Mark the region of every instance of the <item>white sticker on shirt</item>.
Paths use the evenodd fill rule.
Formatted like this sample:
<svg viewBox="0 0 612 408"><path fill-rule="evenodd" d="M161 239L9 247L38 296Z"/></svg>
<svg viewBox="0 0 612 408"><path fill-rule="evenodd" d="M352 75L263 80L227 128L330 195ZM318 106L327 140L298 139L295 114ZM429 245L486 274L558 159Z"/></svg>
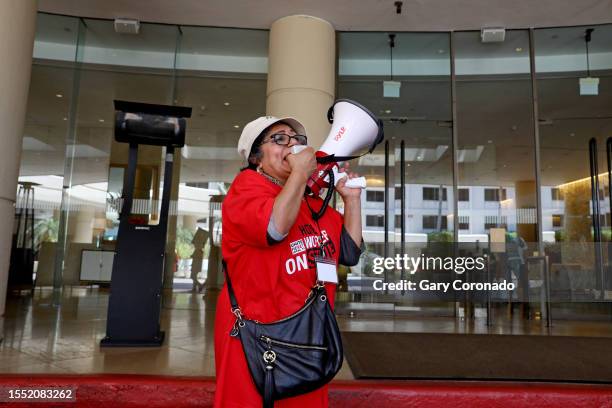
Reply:
<svg viewBox="0 0 612 408"><path fill-rule="evenodd" d="M336 267L334 260L332 259L320 257L315 257L316 266L317 272L317 279L320 281L334 283L338 283L338 279Z"/></svg>
<svg viewBox="0 0 612 408"><path fill-rule="evenodd" d="M290 243L290 245L291 251L293 255L297 254L306 250L304 243L301 239L298 240Z"/></svg>

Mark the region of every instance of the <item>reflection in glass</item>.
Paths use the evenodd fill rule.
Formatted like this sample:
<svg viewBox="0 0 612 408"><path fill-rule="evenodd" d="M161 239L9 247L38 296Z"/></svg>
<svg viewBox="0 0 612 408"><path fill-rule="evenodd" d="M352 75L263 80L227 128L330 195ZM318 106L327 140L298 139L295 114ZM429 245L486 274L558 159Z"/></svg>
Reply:
<svg viewBox="0 0 612 408"><path fill-rule="evenodd" d="M400 82L400 94L398 98L384 96L383 82L390 79L390 61L388 37L385 33L341 33L339 37L339 77L338 97L353 99L364 105L384 121L388 153L381 144L374 152L351 164L350 168L367 177L368 187L362 197L364 238L368 249L359 265L352 267L348 276L348 294L359 291L367 295L362 296L355 293L354 299L382 303L394 302L396 314L403 305L433 305L416 300L411 293L404 292L391 295L379 292L373 293L372 282L383 277L390 283L408 278L404 271L390 271L383 276L374 274L372 270L373 259L383 256L392 257L405 254L416 258L425 252L434 255L440 250L438 243L451 241L453 232L453 204L449 38L448 34L399 33L395 35L393 53L393 80ZM449 303L436 304L438 314L452 314ZM388 233L384 230L387 221Z"/></svg>
<svg viewBox="0 0 612 408"><path fill-rule="evenodd" d="M520 288L512 293L512 298L499 300L527 300L528 274L528 258L537 250L538 234L533 119L529 51L529 36L527 31L507 31L505 41L498 43L482 43L478 32L455 33L458 148L458 187L462 196L458 203L460 252L473 255L489 254L489 271L486 275L466 278L494 282L508 281ZM481 296L472 298L478 306L486 300Z"/></svg>
<svg viewBox="0 0 612 408"><path fill-rule="evenodd" d="M268 44L268 31L203 27L181 27L182 32L180 48L176 60L176 104L193 107L193 115L187 122L186 145L181 151L181 166L179 190L176 252L177 262L174 287L179 289L216 290L222 286L220 242L222 230L220 211L220 204L229 186L244 164L236 149L242 126L259 116L265 115Z"/></svg>
<svg viewBox="0 0 612 408"><path fill-rule="evenodd" d="M557 314L578 316L582 319L600 318L609 312L589 302L609 300L609 296L601 290L610 290L609 268L610 232L610 205L606 147L607 137L612 134L612 121L609 110L612 99L610 70L612 66L612 25L603 25L539 30L535 31L536 65L540 114L541 191L545 250L550 262L552 298L565 303L560 304ZM585 33L588 28L594 28L589 45L589 59L590 77L599 78L599 91L597 95L584 95L580 88L580 79L588 76L585 46ZM595 178L591 179L589 143L592 139L596 146L598 167L592 169ZM596 178L600 190L591 187ZM601 235L602 245L597 242L596 235Z"/></svg>

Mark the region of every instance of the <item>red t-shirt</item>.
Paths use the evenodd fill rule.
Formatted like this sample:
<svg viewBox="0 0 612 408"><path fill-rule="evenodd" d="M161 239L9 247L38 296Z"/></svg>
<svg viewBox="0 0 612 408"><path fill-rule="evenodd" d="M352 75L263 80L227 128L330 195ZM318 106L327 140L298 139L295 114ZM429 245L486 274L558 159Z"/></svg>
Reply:
<svg viewBox="0 0 612 408"><path fill-rule="evenodd" d="M316 278L315 256L320 254L321 240L326 256L338 261L343 220L341 215L332 208L328 208L318 224L314 221L307 203L303 200L297 217L286 238L279 243L269 244L267 238L267 230L275 199L282 188L253 170L243 170L235 179L222 206L222 254L227 264L237 301L245 317L266 323L281 319L293 313L302 307ZM262 400L251 378L239 339L228 336L236 319L232 313L226 285L223 286L217 305L215 323L216 407L261 407ZM310 393L274 402L276 407L327 407L327 386ZM331 306L333 306L336 285L326 284ZM308 202L314 211L320 208L323 200L308 198Z"/></svg>

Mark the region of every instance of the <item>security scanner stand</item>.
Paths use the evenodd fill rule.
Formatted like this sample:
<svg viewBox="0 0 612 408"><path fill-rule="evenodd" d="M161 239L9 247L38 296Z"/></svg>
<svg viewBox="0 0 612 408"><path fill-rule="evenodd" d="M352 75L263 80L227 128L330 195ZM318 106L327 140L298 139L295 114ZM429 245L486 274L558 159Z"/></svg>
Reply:
<svg viewBox="0 0 612 408"><path fill-rule="evenodd" d="M108 309L106 337L101 340L100 346L160 346L164 339L164 332L160 330L161 297L173 164L174 148L184 147L186 123L185 118L191 117L191 108L119 101L115 101L115 141L129 143L129 156L127 172L123 192L123 204L120 211L118 236L111 280L111 291ZM140 144L166 146L165 168L161 206L158 225L144 225L141 217L132 217L131 213L137 165L138 148Z"/></svg>

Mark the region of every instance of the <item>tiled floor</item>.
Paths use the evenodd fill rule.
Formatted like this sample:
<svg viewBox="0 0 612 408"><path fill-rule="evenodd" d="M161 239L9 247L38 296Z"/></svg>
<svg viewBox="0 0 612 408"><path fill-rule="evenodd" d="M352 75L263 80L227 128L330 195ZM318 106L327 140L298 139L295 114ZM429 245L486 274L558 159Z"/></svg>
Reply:
<svg viewBox="0 0 612 408"><path fill-rule="evenodd" d="M4 323L4 339L0 346L0 373L118 373L199 376L215 376L213 343L214 299L203 300L202 295L185 292L173 293L165 298L161 325L167 337L162 347L146 348L100 348L99 342L105 335L108 292L104 290L79 288L65 290L59 302L50 290L37 290L33 297L23 292L19 297L9 296ZM345 363L337 379L353 379L350 370ZM59 307L53 303L60 303Z"/></svg>
<svg viewBox="0 0 612 408"><path fill-rule="evenodd" d="M202 376L214 376L214 357L213 334L215 296L203 300L202 295L189 292L175 292L165 297L162 312L162 328L166 333L166 340L160 348L100 348L99 343L105 334L108 291L101 289L73 288L64 290L60 299L55 299L52 290L36 290L33 296L24 292L19 296L9 296L4 323L4 340L0 346L0 373L121 373ZM509 322L499 321L492 327L486 326L484 318L468 322L461 319L449 318L402 318L382 315L376 316L357 313L356 317L340 316L338 320L341 329L345 331L362 331L518 334L612 336L612 325L609 321L595 322L556 322L553 328L548 330L538 321L525 322L515 318ZM352 379L353 375L346 361L336 379Z"/></svg>

